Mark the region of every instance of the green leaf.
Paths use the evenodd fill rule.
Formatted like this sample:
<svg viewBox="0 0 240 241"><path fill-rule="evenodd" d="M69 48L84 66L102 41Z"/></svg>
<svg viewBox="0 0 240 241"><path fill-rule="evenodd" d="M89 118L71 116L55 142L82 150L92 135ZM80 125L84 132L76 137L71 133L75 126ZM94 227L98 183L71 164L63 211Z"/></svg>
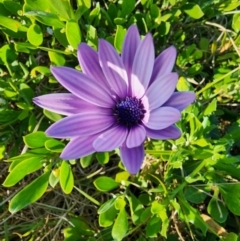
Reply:
<svg viewBox="0 0 240 241"><path fill-rule="evenodd" d="M62 116L59 114L52 112L48 110L44 109L43 111L44 115L50 119L51 120L55 122L56 122L61 119L62 119Z"/></svg>
<svg viewBox="0 0 240 241"><path fill-rule="evenodd" d="M55 28L54 26L53 31L54 29L54 35L56 38L60 43L61 44L65 47L69 46L68 45L68 41L66 37L66 34L63 30L62 32L62 28Z"/></svg>
<svg viewBox="0 0 240 241"><path fill-rule="evenodd" d="M232 23L232 27L237 34L240 30L240 13L235 13L233 16Z"/></svg>
<svg viewBox="0 0 240 241"><path fill-rule="evenodd" d="M95 187L100 191L105 192L111 191L112 190L118 187L119 187L120 184L111 178L110 177L102 176L103 177L98 177L94 182Z"/></svg>
<svg viewBox="0 0 240 241"><path fill-rule="evenodd" d="M65 146L62 142L54 139L49 139L51 140L47 140L45 143L45 148L50 151L58 153L61 153L63 149Z"/></svg>
<svg viewBox="0 0 240 241"><path fill-rule="evenodd" d="M0 14L0 25L13 31L13 32L22 31L27 31L27 28L26 27L21 25L21 23L16 20L12 19L8 17L2 16Z"/></svg>
<svg viewBox="0 0 240 241"><path fill-rule="evenodd" d="M61 66L65 65L66 60L65 59L63 55L62 54L50 51L48 51L48 55L50 59L50 60L53 64L57 66Z"/></svg>
<svg viewBox="0 0 240 241"><path fill-rule="evenodd" d="M157 236L160 231L161 226L161 222L160 218L154 215L155 216L152 216L150 220L148 220L146 228L146 236L152 238L157 237Z"/></svg>
<svg viewBox="0 0 240 241"><path fill-rule="evenodd" d="M116 49L117 49L120 54L122 50L122 48L123 43L125 36L126 32L126 28L125 30L122 26L118 25L117 24L117 29L114 41L114 45Z"/></svg>
<svg viewBox="0 0 240 241"><path fill-rule="evenodd" d="M109 153L107 152L97 152L96 155L96 157L99 163L103 165L108 163L109 161Z"/></svg>
<svg viewBox="0 0 240 241"><path fill-rule="evenodd" d="M47 137L45 133L40 131L36 131L38 132L31 133L23 137L24 142L28 147L33 148L43 147L46 141L52 139L49 137Z"/></svg>
<svg viewBox="0 0 240 241"><path fill-rule="evenodd" d="M215 113L217 106L217 100L215 97L208 105L206 109L205 109L203 114L206 116L213 114L214 111Z"/></svg>
<svg viewBox="0 0 240 241"><path fill-rule="evenodd" d="M58 28L64 28L65 24L61 21L59 19L58 15L56 14L43 11L25 11L24 15L30 18L30 17L40 22L45 25L50 26L52 26Z"/></svg>
<svg viewBox="0 0 240 241"><path fill-rule="evenodd" d="M72 240L72 234L76 235L76 238L78 234L78 239L75 240L78 241L80 236L84 235L88 236L92 236L94 233L90 228L86 221L81 217L77 216L71 216L69 219L69 224L70 222L72 226L66 229L64 229L64 234L65 238L64 241L69 240L69 241Z"/></svg>
<svg viewBox="0 0 240 241"><path fill-rule="evenodd" d="M67 0L55 0L53 1L49 1L49 3L52 9L62 18L66 20L69 20L74 18L74 13L69 1Z"/></svg>
<svg viewBox="0 0 240 241"><path fill-rule="evenodd" d="M60 185L63 191L67 194L71 193L72 190L74 185L74 179L71 168L67 161L63 161L60 168Z"/></svg>
<svg viewBox="0 0 240 241"><path fill-rule="evenodd" d="M192 187L186 187L185 190L184 195L187 200L193 203L198 204L202 203L205 199L207 196L207 194L205 193L200 189Z"/></svg>
<svg viewBox="0 0 240 241"><path fill-rule="evenodd" d="M239 236L236 234L232 232L228 233L225 237L220 239L220 241L238 241L239 240Z"/></svg>
<svg viewBox="0 0 240 241"><path fill-rule="evenodd" d="M179 215L181 219L186 221L187 222L192 223L198 228L202 230L203 235L206 235L207 229L208 231L208 227L207 225L202 218L199 213L197 209L193 208L185 199L184 197L179 197L179 203L181 207L182 211L182 212L179 213Z"/></svg>
<svg viewBox="0 0 240 241"><path fill-rule="evenodd" d="M17 52L31 53L31 50L33 50L37 49L37 47L32 45L32 44L24 42L16 42L14 43L15 49Z"/></svg>
<svg viewBox="0 0 240 241"><path fill-rule="evenodd" d="M79 44L80 44L81 40L81 34L80 29L78 23L72 20L71 20L66 23L66 36L69 44L75 49L77 49Z"/></svg>
<svg viewBox="0 0 240 241"><path fill-rule="evenodd" d="M209 203L207 209L208 212L214 220L215 220L219 223L224 223L226 220L228 216L228 211L224 205L219 199L219 201L214 197L213 196Z"/></svg>
<svg viewBox="0 0 240 241"><path fill-rule="evenodd" d="M143 206L139 200L131 193L129 194L131 195L127 195L127 198L130 205L131 217L134 224L136 225L140 224L141 220L141 218L140 220L143 210L144 212Z"/></svg>
<svg viewBox="0 0 240 241"><path fill-rule="evenodd" d="M3 159L3 158L5 154L6 146L4 145L0 145L0 160Z"/></svg>
<svg viewBox="0 0 240 241"><path fill-rule="evenodd" d="M180 77L177 84L177 90L180 91L188 91L189 89L189 84L185 78L184 77Z"/></svg>
<svg viewBox="0 0 240 241"><path fill-rule="evenodd" d="M57 172L60 170L58 169L54 169L56 170L52 170L52 171L49 178L49 182L50 186L54 188L57 184L59 181L59 175L57 175Z"/></svg>
<svg viewBox="0 0 240 241"><path fill-rule="evenodd" d="M204 51L208 51L209 47L209 40L206 38L201 38L199 44L200 49Z"/></svg>
<svg viewBox="0 0 240 241"><path fill-rule="evenodd" d="M128 15L134 10L136 2L135 0L123 0L122 5L121 18L122 16L124 18Z"/></svg>
<svg viewBox="0 0 240 241"><path fill-rule="evenodd" d="M115 207L114 203L116 199L113 199L115 200L111 202L113 203L106 203L105 207L103 207L101 213L99 215L99 225L102 227L108 227L112 225L116 217L117 213L117 211Z"/></svg>
<svg viewBox="0 0 240 241"><path fill-rule="evenodd" d="M121 241L123 239L127 232L128 228L128 223L127 214L124 208L120 210L118 215L114 223L112 230L112 236L114 240Z"/></svg>
<svg viewBox="0 0 240 241"><path fill-rule="evenodd" d="M228 208L232 213L236 215L240 215L240 185L236 185L238 184L234 185L225 185L220 186L220 191L226 204Z"/></svg>
<svg viewBox="0 0 240 241"><path fill-rule="evenodd" d="M102 204L98 210L98 214L104 213L106 211L113 206L114 206L114 204L116 200L116 198L113 198L107 201L103 204Z"/></svg>
<svg viewBox="0 0 240 241"><path fill-rule="evenodd" d="M45 192L48 186L48 181L50 173L51 172L46 172L40 176L24 188L18 193L16 194L10 202L9 206L9 210L11 213L15 213L20 210L31 204L39 199Z"/></svg>
<svg viewBox="0 0 240 241"><path fill-rule="evenodd" d="M41 29L38 24L33 24L28 28L27 35L28 40L32 45L37 46L41 45L43 41L43 34Z"/></svg>
<svg viewBox="0 0 240 241"><path fill-rule="evenodd" d="M183 7L184 12L185 12L191 17L195 19L200 19L204 14L199 5L197 4L191 3L187 3L189 4L185 4Z"/></svg>
<svg viewBox="0 0 240 241"><path fill-rule="evenodd" d="M20 162L18 161L14 161L17 162L16 164L12 163L13 166L14 164L14 168L12 167L10 172L3 184L3 186L8 187L15 185L17 183L23 178L27 175L38 170L42 167L42 157L40 156L35 156L26 159Z"/></svg>
<svg viewBox="0 0 240 241"><path fill-rule="evenodd" d="M27 104L31 105L32 103L32 98L34 97L34 93L32 89L26 84L25 83L21 83L20 86L20 91L19 89L20 96L24 99Z"/></svg>
<svg viewBox="0 0 240 241"><path fill-rule="evenodd" d="M18 11L21 10L22 10L22 5L18 2L14 1L4 0L3 3L5 8L13 14L16 15L18 15Z"/></svg>
<svg viewBox="0 0 240 241"><path fill-rule="evenodd" d="M13 47L13 46L6 44L8 45L4 45L0 50L0 63L6 64L11 63L16 60L17 56L17 55Z"/></svg>
<svg viewBox="0 0 240 241"><path fill-rule="evenodd" d="M92 154L89 155L84 157L83 156L80 160L81 166L84 168L88 167L88 166L92 163L94 155Z"/></svg>

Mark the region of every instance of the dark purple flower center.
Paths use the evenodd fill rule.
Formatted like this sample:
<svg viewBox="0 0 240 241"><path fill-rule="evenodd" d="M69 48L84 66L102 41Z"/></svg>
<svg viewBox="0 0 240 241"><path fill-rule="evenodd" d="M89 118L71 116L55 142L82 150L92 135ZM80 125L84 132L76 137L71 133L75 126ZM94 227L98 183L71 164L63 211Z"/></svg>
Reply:
<svg viewBox="0 0 240 241"><path fill-rule="evenodd" d="M127 97L123 100L118 101L113 110L115 115L118 122L119 123L127 127L132 127L138 124L140 124L144 116L145 111L141 100L140 100L135 97Z"/></svg>

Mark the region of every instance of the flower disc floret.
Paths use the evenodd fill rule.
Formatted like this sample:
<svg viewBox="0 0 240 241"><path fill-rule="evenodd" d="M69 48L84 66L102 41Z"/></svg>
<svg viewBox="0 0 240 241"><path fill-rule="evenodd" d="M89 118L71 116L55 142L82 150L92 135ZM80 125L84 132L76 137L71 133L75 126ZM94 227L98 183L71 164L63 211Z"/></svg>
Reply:
<svg viewBox="0 0 240 241"><path fill-rule="evenodd" d="M127 97L123 100L118 101L116 105L113 110L113 112L116 117L118 123L129 128L132 127L137 126L135 125L141 124L142 119L143 119L145 111L141 99L137 99L136 97Z"/></svg>

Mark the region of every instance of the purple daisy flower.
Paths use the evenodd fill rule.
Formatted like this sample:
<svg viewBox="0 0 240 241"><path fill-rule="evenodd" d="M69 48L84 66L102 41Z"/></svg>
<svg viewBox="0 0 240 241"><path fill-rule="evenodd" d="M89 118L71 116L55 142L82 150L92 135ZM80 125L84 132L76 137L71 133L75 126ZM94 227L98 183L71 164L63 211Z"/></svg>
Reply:
<svg viewBox="0 0 240 241"><path fill-rule="evenodd" d="M191 92L174 92L178 79L178 74L172 72L176 57L176 49L172 46L165 50L155 59L153 40L151 34L147 34L141 41L137 27L132 24L126 35L121 56L119 56L111 44L104 40L99 40L99 48L97 52L84 43L80 44L78 51L78 57L82 72L66 67L51 67L51 71L60 84L72 93L57 93L40 96L34 99L34 103L43 108L67 116L49 127L46 132L47 135L56 138L70 138L69 142L61 154L61 158L66 160L79 158L95 152L111 151L120 147L120 154L123 164L130 173L135 174L139 171L144 159L144 148L143 144L146 137L162 140L179 138L181 134L180 130L173 124L181 118L181 111L195 100L195 94Z"/></svg>

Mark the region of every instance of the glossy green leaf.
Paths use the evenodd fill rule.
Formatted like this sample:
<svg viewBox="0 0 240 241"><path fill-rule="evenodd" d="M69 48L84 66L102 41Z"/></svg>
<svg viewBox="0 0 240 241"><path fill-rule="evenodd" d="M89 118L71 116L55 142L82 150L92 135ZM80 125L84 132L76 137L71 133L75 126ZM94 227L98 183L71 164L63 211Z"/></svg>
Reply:
<svg viewBox="0 0 240 241"><path fill-rule="evenodd" d="M136 225L140 224L141 220L140 220L143 210L144 212L143 206L139 200L131 193L129 194L131 195L127 195L127 198L130 206L131 216L133 223Z"/></svg>
<svg viewBox="0 0 240 241"><path fill-rule="evenodd" d="M35 24L33 24L28 28L27 35L28 40L32 45L37 46L41 45L43 41L43 34L41 29L39 25Z"/></svg>
<svg viewBox="0 0 240 241"><path fill-rule="evenodd" d="M109 209L113 206L114 206L114 204L116 200L116 198L113 198L107 201L103 204L102 204L98 210L98 214L99 214L103 213Z"/></svg>
<svg viewBox="0 0 240 241"><path fill-rule="evenodd" d="M218 200L214 197L213 196L209 203L207 209L208 212L214 220L215 220L219 223L224 223L226 220L228 216L228 211L224 204L220 201L222 200Z"/></svg>
<svg viewBox="0 0 240 241"><path fill-rule="evenodd" d="M161 222L160 218L154 215L155 216L152 216L150 220L148 220L146 228L146 236L150 238L158 237L157 236L160 231L161 227Z"/></svg>
<svg viewBox="0 0 240 241"><path fill-rule="evenodd" d="M45 148L50 151L58 153L61 153L63 149L65 146L62 142L54 139L49 139L51 140L47 140L45 143Z"/></svg>
<svg viewBox="0 0 240 241"><path fill-rule="evenodd" d="M56 122L61 119L62 119L62 116L59 114L49 111L45 109L43 111L44 115L54 122Z"/></svg>
<svg viewBox="0 0 240 241"><path fill-rule="evenodd" d="M15 32L20 31L26 31L27 29L26 27L21 25L21 23L16 20L12 19L8 17L2 16L0 14L0 25L11 30Z"/></svg>
<svg viewBox="0 0 240 241"><path fill-rule="evenodd" d="M71 20L66 23L66 35L69 45L70 45L75 49L77 49L79 44L80 44L81 40L81 36L80 27L77 22L76 22L72 20Z"/></svg>
<svg viewBox="0 0 240 241"><path fill-rule="evenodd" d="M200 49L204 51L208 51L209 47L209 40L206 38L201 38L199 44Z"/></svg>
<svg viewBox="0 0 240 241"><path fill-rule="evenodd" d="M225 237L220 239L220 241L238 241L239 240L239 236L236 234L232 232L228 233Z"/></svg>
<svg viewBox="0 0 240 241"><path fill-rule="evenodd" d="M5 8L10 12L15 15L17 15L19 10L22 10L22 6L19 2L7 0L4 0L3 3Z"/></svg>
<svg viewBox="0 0 240 241"><path fill-rule="evenodd" d="M128 223L127 214L124 208L120 210L118 215L114 223L112 230L112 236L114 240L121 241L123 239L127 232L128 228Z"/></svg>
<svg viewBox="0 0 240 241"><path fill-rule="evenodd" d="M223 185L225 186L220 186L220 191L226 204L226 205L231 212L236 215L240 215L240 185Z"/></svg>
<svg viewBox="0 0 240 241"><path fill-rule="evenodd" d="M59 181L59 176L56 175L56 171L54 170L53 170L50 175L49 178L49 183L52 188L54 188L57 184Z"/></svg>
<svg viewBox="0 0 240 241"><path fill-rule="evenodd" d="M125 36L126 32L126 28L125 30L122 26L118 25L117 24L117 29L114 41L114 45L116 49L117 49L120 54L122 50L122 48L123 43Z"/></svg>
<svg viewBox="0 0 240 241"><path fill-rule="evenodd" d="M68 42L65 31L62 30L62 28L58 28L54 27L53 29L54 31L54 35L56 38L60 43L61 44L65 47L69 46L68 45Z"/></svg>
<svg viewBox="0 0 240 241"><path fill-rule="evenodd" d="M3 159L3 158L5 154L6 146L4 145L0 145L0 160Z"/></svg>
<svg viewBox="0 0 240 241"><path fill-rule="evenodd" d="M105 192L110 191L117 188L120 184L112 179L112 178L105 176L100 176L102 177L98 177L94 182L94 186L100 191Z"/></svg>
<svg viewBox="0 0 240 241"><path fill-rule="evenodd" d="M202 190L197 188L191 187L186 187L184 193L184 197L189 201L196 204L199 204L203 202L207 196L207 194Z"/></svg>
<svg viewBox="0 0 240 241"><path fill-rule="evenodd" d="M107 152L97 152L96 155L96 157L99 163L103 165L108 163L109 161L109 153Z"/></svg>
<svg viewBox="0 0 240 241"><path fill-rule="evenodd" d="M64 22L60 21L60 20L57 14L47 12L43 11L28 11L24 13L25 16L33 18L43 24L48 26L52 26L58 28L63 28L65 26Z"/></svg>
<svg viewBox="0 0 240 241"><path fill-rule="evenodd" d="M182 210L183 211L179 213L181 219L186 221L187 222L192 223L198 228L202 231L203 235L206 235L207 229L208 231L208 227L207 225L200 215L197 209L196 209L189 204L185 199L181 197L180 200L179 204L180 204Z"/></svg>
<svg viewBox="0 0 240 241"><path fill-rule="evenodd" d="M180 91L188 91L189 89L189 84L185 78L184 77L180 77L178 82L177 85L177 90Z"/></svg>
<svg viewBox="0 0 240 241"><path fill-rule="evenodd" d="M52 9L62 18L66 20L69 20L74 18L74 13L72 8L70 4L70 1L66 0L55 0L53 1L49 1L49 3Z"/></svg>
<svg viewBox="0 0 240 241"><path fill-rule="evenodd" d="M128 15L134 10L136 2L135 0L123 0L122 4L122 8L121 17L125 18L127 15Z"/></svg>
<svg viewBox="0 0 240 241"><path fill-rule="evenodd" d="M73 224L72 225L72 226L66 229L64 229L65 240L72 240L72 234L74 234L78 235L78 238L81 236L84 235L88 236L92 236L94 233L90 228L87 222L82 217L76 216L71 216L69 219L69 223ZM80 240L78 239L75 241Z"/></svg>
<svg viewBox="0 0 240 241"><path fill-rule="evenodd" d="M232 27L237 34L240 30L240 13L236 13L233 15L232 26Z"/></svg>
<svg viewBox="0 0 240 241"><path fill-rule="evenodd" d="M52 138L48 137L47 137L45 133L40 131L36 131L38 132L31 133L23 137L24 142L28 147L33 148L43 147L46 141Z"/></svg>
<svg viewBox="0 0 240 241"><path fill-rule="evenodd" d="M83 168L87 168L92 162L94 158L93 159L94 155L92 154L89 155L84 157L83 156L80 160L81 165Z"/></svg>
<svg viewBox="0 0 240 241"><path fill-rule="evenodd" d="M48 55L50 59L50 60L53 64L57 66L61 66L65 65L66 60L65 59L63 55L62 54L50 51L48 51Z"/></svg>
<svg viewBox="0 0 240 241"><path fill-rule="evenodd" d="M217 108L217 100L215 97L208 105L206 109L205 109L203 114L206 116L213 114L213 112L215 112Z"/></svg>
<svg viewBox="0 0 240 241"><path fill-rule="evenodd" d="M32 89L26 84L25 83L21 83L20 85L20 89L19 92L21 96L26 102L27 104L31 105L32 103L32 98L34 97L34 93Z"/></svg>
<svg viewBox="0 0 240 241"><path fill-rule="evenodd" d="M108 227L112 225L116 217L117 213L117 211L114 204L115 200L114 200L113 204L109 205L111 204L106 204L105 210L100 213L99 216L99 225L102 227Z"/></svg>
<svg viewBox="0 0 240 241"><path fill-rule="evenodd" d="M195 19L199 19L199 18L203 17L204 14L202 10L198 4L190 3L186 4L183 7L184 12L185 12L191 17Z"/></svg>
<svg viewBox="0 0 240 241"><path fill-rule="evenodd" d="M48 181L50 173L48 171L37 178L32 182L25 187L19 192L14 196L10 202L9 206L9 210L11 213L15 213L20 210L33 203L43 196L48 186Z"/></svg>
<svg viewBox="0 0 240 241"><path fill-rule="evenodd" d="M36 50L37 48L37 47L32 45L32 44L25 42L15 42L14 44L16 51L26 53L31 53L32 50Z"/></svg>
<svg viewBox="0 0 240 241"><path fill-rule="evenodd" d="M15 166L13 161L14 168L10 171L10 172L3 184L6 187L14 186L17 183L27 175L38 170L43 166L42 161L42 157L40 156L35 156L26 159L20 162L17 162L17 164Z"/></svg>
<svg viewBox="0 0 240 241"><path fill-rule="evenodd" d="M74 179L72 171L70 164L66 161L62 161L62 163L60 169L60 185L63 191L67 194L71 193L72 190L74 185Z"/></svg>

